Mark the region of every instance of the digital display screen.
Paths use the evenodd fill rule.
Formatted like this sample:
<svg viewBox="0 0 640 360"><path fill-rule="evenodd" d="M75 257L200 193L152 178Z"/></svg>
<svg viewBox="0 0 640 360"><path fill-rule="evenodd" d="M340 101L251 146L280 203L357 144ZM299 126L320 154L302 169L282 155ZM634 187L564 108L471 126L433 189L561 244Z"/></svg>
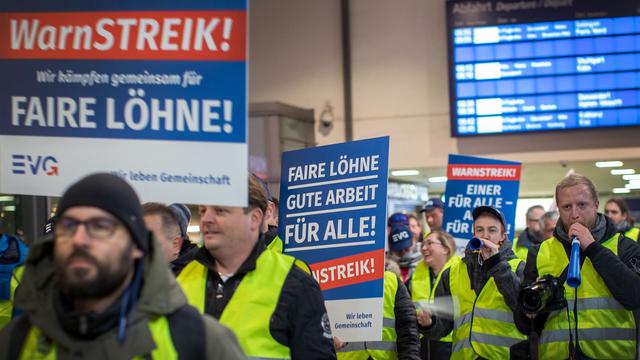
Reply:
<svg viewBox="0 0 640 360"><path fill-rule="evenodd" d="M640 6L638 1L543 0L539 1L447 1L452 136L471 136L475 135L640 125Z"/></svg>

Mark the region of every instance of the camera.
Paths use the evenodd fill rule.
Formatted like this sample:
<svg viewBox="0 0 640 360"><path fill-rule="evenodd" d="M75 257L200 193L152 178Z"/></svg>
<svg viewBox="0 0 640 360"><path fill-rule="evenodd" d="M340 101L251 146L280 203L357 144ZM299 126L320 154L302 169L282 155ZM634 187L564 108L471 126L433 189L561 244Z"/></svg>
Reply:
<svg viewBox="0 0 640 360"><path fill-rule="evenodd" d="M520 305L528 317L533 317L538 314L561 309L566 306L566 300L564 294L564 286L560 283L559 279L550 275L545 275L530 285L522 289L519 294L519 301Z"/></svg>

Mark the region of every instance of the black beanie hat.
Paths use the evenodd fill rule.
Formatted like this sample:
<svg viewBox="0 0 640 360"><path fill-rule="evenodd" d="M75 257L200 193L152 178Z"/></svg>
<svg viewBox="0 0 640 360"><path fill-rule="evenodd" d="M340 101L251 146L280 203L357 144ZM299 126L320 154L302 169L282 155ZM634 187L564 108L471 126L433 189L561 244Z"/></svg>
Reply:
<svg viewBox="0 0 640 360"><path fill-rule="evenodd" d="M92 206L107 211L123 223L128 230L135 244L146 253L148 249L148 232L144 222L142 209L138 196L130 185L120 177L107 173L97 173L88 176L73 184L66 190L59 202L56 213L57 219L68 209L75 206Z"/></svg>

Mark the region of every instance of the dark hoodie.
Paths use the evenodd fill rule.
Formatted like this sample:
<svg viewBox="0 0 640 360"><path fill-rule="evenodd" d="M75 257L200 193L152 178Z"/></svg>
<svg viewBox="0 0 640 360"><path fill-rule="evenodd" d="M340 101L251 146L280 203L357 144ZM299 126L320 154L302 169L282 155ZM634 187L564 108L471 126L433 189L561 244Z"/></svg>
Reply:
<svg viewBox="0 0 640 360"><path fill-rule="evenodd" d="M234 335L227 329L210 317L199 317L196 312L190 311L184 295L167 267L161 252L155 251L160 245L151 246L149 253L144 259L144 280L134 309L128 313L128 323L122 345L117 339L118 325L112 318L120 314L113 305L102 314L79 314L70 312L60 292L57 278L54 271L53 252L53 240L38 242L31 250L28 258L22 283L16 293L16 303L23 311L23 315L15 319L0 332L0 359L10 359L9 351L15 350L16 336L21 325L25 323L36 326L57 345L57 359L81 358L97 360L102 359L127 359L151 353L156 346L148 327L148 322L160 316L167 316L170 322L182 323L181 329L190 330L200 326L204 327L204 356L208 359L245 359ZM177 350L177 338L172 327L172 337ZM191 322L192 326L184 328L186 321L180 321L180 317ZM202 325L193 324L194 319L203 319ZM61 316L65 318L64 322L59 321Z"/></svg>
<svg viewBox="0 0 640 360"><path fill-rule="evenodd" d="M466 265L472 287L477 296L492 276L507 305L514 311L517 307L517 299L525 263L520 263L515 273L511 269L508 261L517 258L512 250L512 245L511 241L505 241L500 248L499 253L483 261L479 261L479 254L472 252L468 247L465 251L465 256L462 260ZM435 296L439 305L445 309L441 314L435 313L433 317L433 323L429 328L421 327L420 331L430 338L439 338L448 334L453 328L453 320L449 314L454 314L449 279L451 267L443 271L440 282L435 290Z"/></svg>
<svg viewBox="0 0 640 360"><path fill-rule="evenodd" d="M615 226L605 215L598 214L596 224L591 231L595 241L581 252L581 265L588 256L596 271L602 278L616 300L628 310L635 310L640 309L640 244L620 234L617 256L601 244L616 234ZM526 334L531 332L533 326L536 332L540 333L549 314L539 314L532 322L523 312L517 312L515 318L516 324L521 331ZM536 258L540 247L536 246L529 252L524 273L523 285L527 286L534 282L538 277ZM560 221L559 221L554 232L554 237L562 242L568 257L570 256L571 242Z"/></svg>
<svg viewBox="0 0 640 360"><path fill-rule="evenodd" d="M174 275L177 277L184 267L193 260L198 252L199 248L196 244L191 243L188 239L185 239L181 248L179 256L174 260L169 265Z"/></svg>

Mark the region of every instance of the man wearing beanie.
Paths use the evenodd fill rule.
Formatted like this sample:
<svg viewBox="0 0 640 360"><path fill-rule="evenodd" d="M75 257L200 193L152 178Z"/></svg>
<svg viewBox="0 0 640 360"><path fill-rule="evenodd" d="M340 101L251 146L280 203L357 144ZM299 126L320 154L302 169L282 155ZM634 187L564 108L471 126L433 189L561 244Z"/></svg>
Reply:
<svg viewBox="0 0 640 360"><path fill-rule="evenodd" d="M16 293L16 304L24 312L0 332L0 359L69 358L93 359L176 358L242 359L243 355L233 335L213 319L199 315L195 309L187 305L184 295L168 270L162 253L150 236L143 221L142 210L136 193L124 180L106 173L89 175L68 188L60 200L57 210L53 236L38 242L33 246L26 264L23 280Z"/></svg>
<svg viewBox="0 0 640 360"><path fill-rule="evenodd" d="M264 188L254 176L248 176L248 207L236 207L199 205L200 228L205 243L193 261L186 266L177 278L191 304L204 313L212 315L234 331L246 355L253 359L275 359L328 360L336 358L332 342L331 330L322 295L318 284L303 266L297 264L295 258L267 249L261 232L268 200Z"/></svg>

